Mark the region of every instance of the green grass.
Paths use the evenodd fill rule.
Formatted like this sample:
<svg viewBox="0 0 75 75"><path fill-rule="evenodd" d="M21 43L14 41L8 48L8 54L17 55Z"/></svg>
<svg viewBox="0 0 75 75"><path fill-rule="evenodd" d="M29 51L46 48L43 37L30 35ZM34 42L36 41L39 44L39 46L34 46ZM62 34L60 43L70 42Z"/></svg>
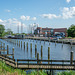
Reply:
<svg viewBox="0 0 75 75"><path fill-rule="evenodd" d="M10 66L6 65L4 62L0 61L0 75L46 75L48 74L44 71L34 71L36 70L32 71L30 72L32 73L26 74L26 71L19 69L15 69ZM64 72L60 72L56 75L75 75L75 71L65 71Z"/></svg>
<svg viewBox="0 0 75 75"><path fill-rule="evenodd" d="M6 65L4 62L0 61L0 75L48 75L43 71L32 71L31 73L27 74L26 73L24 70L19 69L15 69L10 66Z"/></svg>
<svg viewBox="0 0 75 75"><path fill-rule="evenodd" d="M75 71L64 71L66 72L61 72L56 75L75 75Z"/></svg>

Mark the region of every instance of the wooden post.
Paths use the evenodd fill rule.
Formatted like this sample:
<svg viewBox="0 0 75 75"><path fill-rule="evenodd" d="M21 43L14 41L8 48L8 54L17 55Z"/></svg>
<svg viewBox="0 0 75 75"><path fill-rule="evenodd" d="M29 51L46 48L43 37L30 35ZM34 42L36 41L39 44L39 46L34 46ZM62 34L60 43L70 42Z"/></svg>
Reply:
<svg viewBox="0 0 75 75"><path fill-rule="evenodd" d="M45 38L44 40L44 45L45 43Z"/></svg>
<svg viewBox="0 0 75 75"><path fill-rule="evenodd" d="M2 49L2 41L1 43L1 51Z"/></svg>
<svg viewBox="0 0 75 75"><path fill-rule="evenodd" d="M50 44L50 37L49 39L49 46Z"/></svg>
<svg viewBox="0 0 75 75"><path fill-rule="evenodd" d="M39 53L37 53L37 64L39 64Z"/></svg>
<svg viewBox="0 0 75 75"><path fill-rule="evenodd" d="M42 52L43 46L41 46L41 61L42 59Z"/></svg>
<svg viewBox="0 0 75 75"><path fill-rule="evenodd" d="M70 54L70 64L73 64L73 51L71 51Z"/></svg>
<svg viewBox="0 0 75 75"><path fill-rule="evenodd" d="M71 51L72 49L72 40L71 42Z"/></svg>
<svg viewBox="0 0 75 75"><path fill-rule="evenodd" d="M50 47L48 47L48 60L50 60ZM49 62L48 63L49 65Z"/></svg>
<svg viewBox="0 0 75 75"><path fill-rule="evenodd" d="M25 41L24 43L24 51L25 49Z"/></svg>
<svg viewBox="0 0 75 75"><path fill-rule="evenodd" d="M14 59L14 47L12 48L13 54L12 52L13 56L12 58Z"/></svg>
<svg viewBox="0 0 75 75"><path fill-rule="evenodd" d="M55 42L55 47L56 45L56 40Z"/></svg>
<svg viewBox="0 0 75 75"><path fill-rule="evenodd" d="M9 48L7 44L7 54L9 54Z"/></svg>
<svg viewBox="0 0 75 75"><path fill-rule="evenodd" d="M62 48L63 46L63 40L62 42Z"/></svg>
<svg viewBox="0 0 75 75"><path fill-rule="evenodd" d="M20 46L20 40L19 42L19 48Z"/></svg>
<svg viewBox="0 0 75 75"><path fill-rule="evenodd" d="M18 45L18 39L17 41L17 47Z"/></svg>
<svg viewBox="0 0 75 75"><path fill-rule="evenodd" d="M5 43L3 43L3 50L5 50Z"/></svg>
<svg viewBox="0 0 75 75"><path fill-rule="evenodd" d="M39 53L37 53L37 64L39 64ZM38 74L36 75L39 75L39 68L37 68L37 69Z"/></svg>
<svg viewBox="0 0 75 75"><path fill-rule="evenodd" d="M37 49L37 45L35 45L35 57L36 59Z"/></svg>
<svg viewBox="0 0 75 75"><path fill-rule="evenodd" d="M32 42L30 45L31 57L32 59Z"/></svg>
<svg viewBox="0 0 75 75"><path fill-rule="evenodd" d="M28 51L28 41L27 43L27 53Z"/></svg>
<svg viewBox="0 0 75 75"><path fill-rule="evenodd" d="M22 40L21 42L21 49L22 47Z"/></svg>

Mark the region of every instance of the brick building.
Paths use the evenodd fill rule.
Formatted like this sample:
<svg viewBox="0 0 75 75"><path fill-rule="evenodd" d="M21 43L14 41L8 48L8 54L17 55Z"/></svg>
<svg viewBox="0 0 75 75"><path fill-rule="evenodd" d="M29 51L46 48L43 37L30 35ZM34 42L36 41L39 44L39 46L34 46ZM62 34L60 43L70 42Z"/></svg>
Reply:
<svg viewBox="0 0 75 75"><path fill-rule="evenodd" d="M56 29L45 27L47 28L37 27L38 28L34 31L35 35L47 37L52 36L58 35L62 33L62 35L63 33L66 38L67 36L67 28L54 28Z"/></svg>
<svg viewBox="0 0 75 75"><path fill-rule="evenodd" d="M55 29L54 30L54 34L59 33L64 33L66 38L67 36L67 28L57 28Z"/></svg>

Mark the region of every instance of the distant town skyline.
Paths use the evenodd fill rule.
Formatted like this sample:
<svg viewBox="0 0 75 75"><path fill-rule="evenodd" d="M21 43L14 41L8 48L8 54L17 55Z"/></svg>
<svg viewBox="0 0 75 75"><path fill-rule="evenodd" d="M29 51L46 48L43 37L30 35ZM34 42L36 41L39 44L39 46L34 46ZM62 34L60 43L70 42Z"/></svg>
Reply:
<svg viewBox="0 0 75 75"><path fill-rule="evenodd" d="M23 28L23 32L26 32L26 34L29 30L29 26L33 26L35 22L37 24L38 24L39 27L43 27L56 28L67 28L71 26L69 25L75 24L75 0L0 0L0 24L3 24L7 30L8 28L13 29L11 30L15 33L19 32L17 30L19 24L20 31L21 33L21 23L22 21Z"/></svg>

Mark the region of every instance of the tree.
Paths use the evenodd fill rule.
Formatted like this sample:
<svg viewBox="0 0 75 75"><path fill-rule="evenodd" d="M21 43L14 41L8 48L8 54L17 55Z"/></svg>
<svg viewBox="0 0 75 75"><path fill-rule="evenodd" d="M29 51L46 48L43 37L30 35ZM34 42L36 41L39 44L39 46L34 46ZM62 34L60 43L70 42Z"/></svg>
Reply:
<svg viewBox="0 0 75 75"><path fill-rule="evenodd" d="M67 33L68 31L68 36L71 37L75 37L75 25L73 24L68 28Z"/></svg>
<svg viewBox="0 0 75 75"><path fill-rule="evenodd" d="M13 31L12 30L8 28L6 32L8 33L6 34L13 34Z"/></svg>
<svg viewBox="0 0 75 75"><path fill-rule="evenodd" d="M4 34L5 29L4 25L1 25L0 23L0 37L2 37L3 32Z"/></svg>

